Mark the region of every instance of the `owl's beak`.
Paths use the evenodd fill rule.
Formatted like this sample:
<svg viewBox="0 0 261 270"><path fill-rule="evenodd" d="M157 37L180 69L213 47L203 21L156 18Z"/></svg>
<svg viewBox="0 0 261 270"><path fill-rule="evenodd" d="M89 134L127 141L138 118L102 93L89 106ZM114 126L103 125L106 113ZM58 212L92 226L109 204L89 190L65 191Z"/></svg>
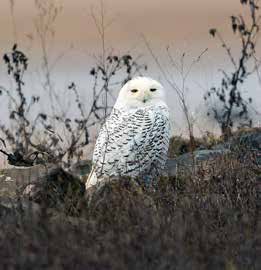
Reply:
<svg viewBox="0 0 261 270"><path fill-rule="evenodd" d="M145 103L150 99L150 94L149 93L145 93L143 97L142 102Z"/></svg>

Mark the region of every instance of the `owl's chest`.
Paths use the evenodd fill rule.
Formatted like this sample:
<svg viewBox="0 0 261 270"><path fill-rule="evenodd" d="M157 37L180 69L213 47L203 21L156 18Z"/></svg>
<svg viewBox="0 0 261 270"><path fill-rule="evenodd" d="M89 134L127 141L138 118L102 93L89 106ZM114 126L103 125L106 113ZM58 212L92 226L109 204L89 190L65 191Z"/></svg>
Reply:
<svg viewBox="0 0 261 270"><path fill-rule="evenodd" d="M104 173L109 175L122 174L131 174L149 170L154 163L153 167L162 168L165 162L168 147L169 129L168 115L164 111L142 110L138 110L133 113L117 113L113 114L104 127L97 141L94 156L94 162L97 163L97 173Z"/></svg>
<svg viewBox="0 0 261 270"><path fill-rule="evenodd" d="M116 157L125 158L130 158L139 153L143 155L154 150L158 152L162 149L162 144L167 144L168 137L169 123L167 115L163 108L159 108L158 110L148 109L146 110L142 109L131 112L124 112L115 111L108 120L104 126L100 135L97 141L96 148L95 157L100 156L105 156L105 160L110 160Z"/></svg>
<svg viewBox="0 0 261 270"><path fill-rule="evenodd" d="M140 110L135 113L132 117L126 117L122 122L127 124L122 126L122 133L126 138L125 144L129 143L129 150L134 152L141 151L147 151L152 149L161 143L164 136L168 136L167 132L169 123L167 118L160 112L155 112L151 110L145 111L147 110Z"/></svg>

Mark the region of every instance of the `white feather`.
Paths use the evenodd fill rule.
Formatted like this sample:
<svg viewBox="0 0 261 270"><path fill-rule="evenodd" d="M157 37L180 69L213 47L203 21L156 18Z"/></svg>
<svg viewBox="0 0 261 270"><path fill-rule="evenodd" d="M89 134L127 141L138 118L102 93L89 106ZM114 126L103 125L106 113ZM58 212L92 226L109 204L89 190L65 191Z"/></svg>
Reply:
<svg viewBox="0 0 261 270"><path fill-rule="evenodd" d="M163 87L157 81L144 77L138 77L126 83L121 90L111 114L103 126L97 139L93 156L93 169L86 183L86 189L107 177L124 176L138 177L139 176L161 174L164 168L167 157L170 129L168 108L165 102L165 93ZM134 88L138 92L132 91Z"/></svg>

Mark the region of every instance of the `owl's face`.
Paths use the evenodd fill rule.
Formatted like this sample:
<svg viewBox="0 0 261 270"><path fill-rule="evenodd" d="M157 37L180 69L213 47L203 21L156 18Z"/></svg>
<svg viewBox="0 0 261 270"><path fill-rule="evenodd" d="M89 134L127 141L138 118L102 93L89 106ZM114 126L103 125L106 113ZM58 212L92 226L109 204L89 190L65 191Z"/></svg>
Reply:
<svg viewBox="0 0 261 270"><path fill-rule="evenodd" d="M121 89L115 106L118 107L145 107L154 105L158 105L159 103L164 102L165 104L165 93L164 89L160 83L152 79L145 77L137 77L127 82Z"/></svg>

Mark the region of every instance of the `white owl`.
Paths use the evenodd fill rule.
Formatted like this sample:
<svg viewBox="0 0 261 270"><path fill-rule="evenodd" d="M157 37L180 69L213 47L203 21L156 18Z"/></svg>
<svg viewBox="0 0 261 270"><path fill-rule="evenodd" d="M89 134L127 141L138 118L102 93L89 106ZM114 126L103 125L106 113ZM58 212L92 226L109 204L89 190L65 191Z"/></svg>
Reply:
<svg viewBox="0 0 261 270"><path fill-rule="evenodd" d="M168 107L165 101L165 91L160 83L150 78L144 77L137 77L127 82L120 91L119 95L110 115L101 129L97 139L93 156L93 167L86 183L86 189L107 178L123 176L129 176L133 178L149 179L152 180L163 172L166 162L169 143L170 129L169 112Z"/></svg>

